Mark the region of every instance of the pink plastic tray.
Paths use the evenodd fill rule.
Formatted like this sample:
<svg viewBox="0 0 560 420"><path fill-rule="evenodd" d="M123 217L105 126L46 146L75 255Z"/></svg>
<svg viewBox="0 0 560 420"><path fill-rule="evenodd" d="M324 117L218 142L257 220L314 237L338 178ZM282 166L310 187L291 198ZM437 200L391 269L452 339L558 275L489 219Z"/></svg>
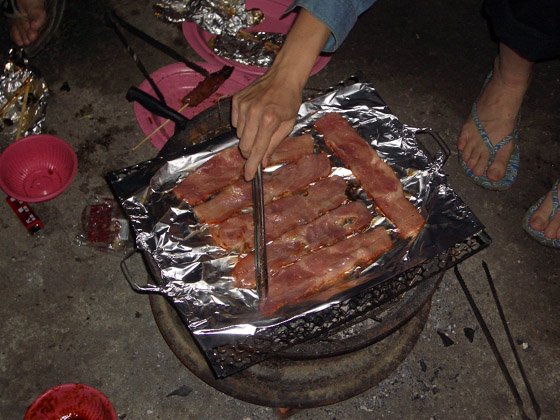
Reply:
<svg viewBox="0 0 560 420"><path fill-rule="evenodd" d="M183 63L176 63L161 68L150 75L161 91L168 106L176 110L180 109L182 105L182 100L199 82L203 80L203 76L188 68ZM231 96L251 83L256 77L245 75L234 69L232 74L216 92L196 107L188 107L180 113L189 119L217 103L220 98ZM135 102L133 106L136 118L143 133L147 136L165 121L165 118L153 114ZM161 149L174 132L175 126L174 122L169 122L159 131L152 136L151 141L156 149ZM210 72L215 72L222 68L221 64L196 63ZM140 84L139 88L152 96L156 96L148 82L146 80Z"/></svg>
<svg viewBox="0 0 560 420"><path fill-rule="evenodd" d="M246 9L248 10L257 8L263 11L265 18L261 23L247 30L251 32L258 32L287 33L293 24L297 14L295 11L283 16L283 13L292 2L289 0L246 0ZM182 26L183 33L187 41L193 49L206 61L210 63L219 63L223 65L231 65L242 72L247 74L260 76L267 71L268 67L252 66L247 65L216 55L208 46L208 42L214 35L200 28L197 24L190 22L184 22ZM326 55L321 55L317 60L315 65L312 70L311 74L315 74L325 67L331 57Z"/></svg>

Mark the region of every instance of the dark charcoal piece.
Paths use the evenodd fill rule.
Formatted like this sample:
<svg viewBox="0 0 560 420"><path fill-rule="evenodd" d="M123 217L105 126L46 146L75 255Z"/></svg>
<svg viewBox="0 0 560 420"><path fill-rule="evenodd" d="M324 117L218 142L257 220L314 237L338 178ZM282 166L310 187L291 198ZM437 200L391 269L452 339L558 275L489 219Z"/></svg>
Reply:
<svg viewBox="0 0 560 420"><path fill-rule="evenodd" d="M69 92L71 89L69 84L67 83L69 82L65 82L61 85L60 90L60 91Z"/></svg>
<svg viewBox="0 0 560 420"><path fill-rule="evenodd" d="M454 341L446 335L443 331L439 330L438 329L437 333L440 337L444 346L447 347L448 347L454 344Z"/></svg>
<svg viewBox="0 0 560 420"><path fill-rule="evenodd" d="M427 370L427 366L424 360L422 359L418 362L420 363L420 367L422 371L422 372L426 372Z"/></svg>
<svg viewBox="0 0 560 420"><path fill-rule="evenodd" d="M474 339L475 330L469 327L465 327L464 330L465 337L472 343Z"/></svg>
<svg viewBox="0 0 560 420"><path fill-rule="evenodd" d="M185 397L189 395L192 391L193 390L189 387L184 385L166 395L166 397L174 396L178 396Z"/></svg>

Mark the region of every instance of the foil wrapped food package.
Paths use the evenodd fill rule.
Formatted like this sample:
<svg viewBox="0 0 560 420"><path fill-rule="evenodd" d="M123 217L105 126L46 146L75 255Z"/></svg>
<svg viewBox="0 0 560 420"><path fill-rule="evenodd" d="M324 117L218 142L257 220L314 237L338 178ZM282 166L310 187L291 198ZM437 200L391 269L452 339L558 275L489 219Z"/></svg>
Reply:
<svg viewBox="0 0 560 420"><path fill-rule="evenodd" d="M160 0L155 3L153 7L156 17L168 22L177 23L186 21L190 21L197 24L204 30L210 33L218 35L223 34L229 34L233 35L243 28L254 26L261 22L264 17L263 13L259 9L246 10L245 0Z"/></svg>
<svg viewBox="0 0 560 420"><path fill-rule="evenodd" d="M33 70L23 63L11 59L4 64L2 73L0 77L0 136L2 149L18 138L41 133L44 121L48 96L48 89L44 80Z"/></svg>
<svg viewBox="0 0 560 420"><path fill-rule="evenodd" d="M443 154L429 155L418 139L425 130L405 125L393 114L372 86L366 83L356 83L302 104L295 127L291 135L312 134L317 148L329 154L332 166L331 175L341 176L350 184L356 184L352 172L330 153L321 136L314 128L314 123L326 113L336 112L344 116L391 167L400 179L406 195L426 219L425 227L414 240L395 239L393 248L371 265L354 270L343 282L344 287L328 289L291 309L268 317L260 314L257 290L235 287L231 271L241 255L224 250L215 244L206 225L198 223L192 208L174 196L173 189L189 173L221 150L236 145L238 140L233 133L199 145L181 156L150 161L111 173L107 178L122 205L136 239L136 245L145 255L156 284L137 288L146 291L165 295L171 300L202 349L208 351L224 343L243 339L268 328L276 328L283 323L321 311L346 299L357 291L385 281L420 264L483 230L483 226L448 184L442 169L445 160ZM352 197L363 201L375 215L370 228L380 226L394 233L394 227L359 188Z"/></svg>
<svg viewBox="0 0 560 420"><path fill-rule="evenodd" d="M249 66L269 67L272 63L283 44L286 36L284 33L264 32L249 32L250 28L262 22L265 17L264 12L258 9L245 10L247 6L245 0L224 0L220 1L206 0L175 1L171 0L163 0L154 4L154 10L157 17L163 20L174 23L187 21L195 23L203 30L215 35L208 40L208 48L218 56Z"/></svg>
<svg viewBox="0 0 560 420"><path fill-rule="evenodd" d="M260 32L251 33L243 31L240 31L234 35L228 34L222 34L211 39L209 45L213 52L220 56L246 65L253 66L267 67L271 66L275 58L282 46L286 38L285 34Z"/></svg>

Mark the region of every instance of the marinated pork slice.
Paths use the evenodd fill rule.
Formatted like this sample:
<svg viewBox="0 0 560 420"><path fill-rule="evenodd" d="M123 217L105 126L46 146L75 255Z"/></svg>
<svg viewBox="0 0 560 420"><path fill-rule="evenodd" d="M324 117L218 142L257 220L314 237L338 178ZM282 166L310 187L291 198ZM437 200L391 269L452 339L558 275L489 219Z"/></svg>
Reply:
<svg viewBox="0 0 560 420"><path fill-rule="evenodd" d="M309 184L329 175L331 168L330 161L325 153L305 155L293 163L289 163L270 173L263 173L264 199L265 203L269 203L274 199L306 189ZM241 179L227 187L211 199L195 207L194 213L200 223L219 223L243 209L252 205L252 183Z"/></svg>
<svg viewBox="0 0 560 420"><path fill-rule="evenodd" d="M192 206L198 205L215 193L221 190L241 178L243 171L243 167L246 161L242 156L237 146L233 146L219 152L191 173L175 187L174 194ZM313 153L314 145L313 139L309 134L295 137L288 137L282 141L271 156L269 165L287 162L292 162L304 155Z"/></svg>
<svg viewBox="0 0 560 420"><path fill-rule="evenodd" d="M373 216L363 202L351 202L332 210L307 224L287 232L267 245L267 263L269 275L271 275L283 267L296 261L305 255L325 246L330 246L352 234L362 230L369 226ZM255 287L255 257L253 251L238 261L232 271L236 287L251 288Z"/></svg>
<svg viewBox="0 0 560 420"><path fill-rule="evenodd" d="M276 311L282 307L307 300L315 294L336 285L347 276L350 272L359 267L364 267L375 261L382 255L391 249L393 245L391 239L384 228L378 227L373 230L357 234L341 241L331 246L322 248L317 251L306 255L296 262L281 269L269 277L268 290L268 295L260 304L260 311L267 316L273 315Z"/></svg>
<svg viewBox="0 0 560 420"><path fill-rule="evenodd" d="M398 228L400 236L404 238L416 237L424 225L425 221L414 205L405 197L401 182L389 165L384 162L366 140L361 137L347 121L344 117L336 113L328 113L315 123L316 128L323 134L326 144L343 163L350 169L361 184L365 191L375 202L378 207L393 224Z"/></svg>
<svg viewBox="0 0 560 420"><path fill-rule="evenodd" d="M305 155L312 154L315 146L313 137L308 134L304 134L304 135L292 137L288 137L281 142L271 155L269 159L268 166L288 162L293 162Z"/></svg>
<svg viewBox="0 0 560 420"><path fill-rule="evenodd" d="M332 176L318 181L309 187L306 192L281 198L270 203L265 206L265 217L266 237L267 241L273 240L289 230L307 223L325 213L340 206L347 198L346 193L346 181L338 176ZM252 211L246 214L238 214L219 224L210 224L209 229L214 241L220 246L229 251L236 251L242 253L252 250L254 246L254 232Z"/></svg>

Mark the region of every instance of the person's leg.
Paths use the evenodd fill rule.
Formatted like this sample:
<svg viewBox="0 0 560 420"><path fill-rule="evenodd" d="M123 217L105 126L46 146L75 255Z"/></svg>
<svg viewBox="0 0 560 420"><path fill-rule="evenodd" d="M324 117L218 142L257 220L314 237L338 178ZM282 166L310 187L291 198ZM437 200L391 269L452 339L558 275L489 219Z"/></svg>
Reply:
<svg viewBox="0 0 560 420"><path fill-rule="evenodd" d="M16 0L19 16L12 17L9 22L10 26L10 34L13 42L18 46L25 47L30 45L37 40L46 21L47 16L46 13L44 0Z"/></svg>
<svg viewBox="0 0 560 420"><path fill-rule="evenodd" d="M499 47L499 54L495 61L492 77L483 89L477 103L477 110L479 118L490 139L491 143L495 145L503 138L512 133L516 124L517 117L526 91L529 85L533 63L521 56L502 42ZM462 128L458 141L458 149L462 159L477 177L485 175L492 181L499 181L504 175L508 161L514 148L512 141L497 152L493 163L488 167L490 154L473 120L469 117Z"/></svg>

